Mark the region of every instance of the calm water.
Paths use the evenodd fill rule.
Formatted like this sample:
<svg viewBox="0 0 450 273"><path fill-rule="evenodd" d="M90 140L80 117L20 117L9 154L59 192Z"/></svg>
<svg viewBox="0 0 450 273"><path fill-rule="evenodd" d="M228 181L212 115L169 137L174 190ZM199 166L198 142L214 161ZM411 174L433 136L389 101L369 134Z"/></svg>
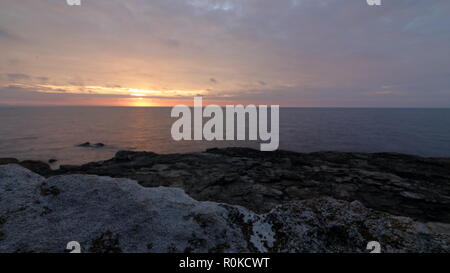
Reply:
<svg viewBox="0 0 450 273"><path fill-rule="evenodd" d="M33 159L46 161L51 158L58 159L59 164L77 164L107 159L113 156L116 151L124 149L153 151L159 153L171 153L195 151L201 151L209 147L244 146L259 148L259 142L222 142L188 141L176 142L171 139L170 129L174 119L170 118L170 108L127 108L105 107L0 107L0 157L15 157L21 159ZM375 109L285 108L280 111L280 149L307 152L328 150L339 151L378 152L397 152L427 156L450 157L450 109ZM88 141L92 143L102 142L108 146L100 149L75 147L76 145Z"/></svg>

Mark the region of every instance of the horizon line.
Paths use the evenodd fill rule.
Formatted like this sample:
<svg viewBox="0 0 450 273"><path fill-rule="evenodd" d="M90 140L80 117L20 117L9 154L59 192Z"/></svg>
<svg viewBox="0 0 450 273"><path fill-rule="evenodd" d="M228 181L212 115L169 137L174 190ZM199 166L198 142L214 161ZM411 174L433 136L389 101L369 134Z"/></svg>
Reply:
<svg viewBox="0 0 450 273"><path fill-rule="evenodd" d="M450 109L450 106L286 106L276 105L282 108L298 108L309 109L313 108L334 109ZM37 107L48 108L52 107L56 108L67 107L75 107L98 108L171 108L177 105L169 106L136 106L114 105L63 105L41 104L37 105L33 104L0 104L0 108L13 107ZM245 105L243 106L252 105L258 106L263 105L271 106L273 105L265 104L226 104L229 105ZM227 105L218 105L221 107L225 107ZM186 105L191 108L194 108L194 106ZM207 106L206 104L203 108Z"/></svg>

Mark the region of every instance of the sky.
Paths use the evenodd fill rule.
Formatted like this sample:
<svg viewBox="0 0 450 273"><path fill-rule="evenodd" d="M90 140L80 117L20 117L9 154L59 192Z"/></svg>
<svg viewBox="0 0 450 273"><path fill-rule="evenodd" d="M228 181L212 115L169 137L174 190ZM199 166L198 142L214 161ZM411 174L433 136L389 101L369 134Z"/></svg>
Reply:
<svg viewBox="0 0 450 273"><path fill-rule="evenodd" d="M178 104L192 104L194 96L201 95L207 104L264 104L291 107L450 107L450 0L382 0L382 6L370 6L363 0L83 0L81 6L68 6L65 0L0 0L0 105L91 105L114 106L170 106Z"/></svg>

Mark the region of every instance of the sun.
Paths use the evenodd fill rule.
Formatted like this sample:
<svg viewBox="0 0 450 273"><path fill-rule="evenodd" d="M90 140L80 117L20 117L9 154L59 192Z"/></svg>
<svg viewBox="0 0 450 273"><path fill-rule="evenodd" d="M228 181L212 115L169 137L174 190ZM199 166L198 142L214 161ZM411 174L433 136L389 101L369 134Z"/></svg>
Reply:
<svg viewBox="0 0 450 273"><path fill-rule="evenodd" d="M158 106L158 104L152 101L154 100L142 97L137 97L135 98L131 98L127 99L126 104L127 106L138 107L147 107Z"/></svg>
<svg viewBox="0 0 450 273"><path fill-rule="evenodd" d="M158 94L162 93L160 91L150 90L133 89L129 89L128 92L129 92L131 96L145 97L145 96Z"/></svg>

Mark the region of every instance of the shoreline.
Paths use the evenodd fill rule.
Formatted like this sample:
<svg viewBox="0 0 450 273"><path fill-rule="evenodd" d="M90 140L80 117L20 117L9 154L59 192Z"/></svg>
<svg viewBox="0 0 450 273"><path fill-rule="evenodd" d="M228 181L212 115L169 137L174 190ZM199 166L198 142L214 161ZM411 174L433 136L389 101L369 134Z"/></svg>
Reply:
<svg viewBox="0 0 450 273"><path fill-rule="evenodd" d="M48 169L38 162L28 162L28 169L34 169L34 173L12 162L0 166L0 235L0 252L18 251L59 252L63 241L75 236L84 238L82 245L89 245L88 252L345 252L366 252L364 242L376 240L380 242L385 252L450 252L450 158L428 158L392 153L348 153L332 152L298 153L285 151L263 152L246 148L216 148L196 153L162 154L147 152L120 151L112 159L75 166L63 166L58 170ZM34 248L20 234L31 232L44 243L43 248ZM71 234L71 224L80 228L81 234ZM147 230L158 230L163 236L148 234ZM16 249L17 243L28 245L23 249ZM48 233L48 224L56 235ZM147 249L144 244L153 246Z"/></svg>
<svg viewBox="0 0 450 273"><path fill-rule="evenodd" d="M49 169L52 171L56 171L60 170L60 167L67 168L76 167L109 161L114 159L116 154L120 152L139 153L150 153L165 156L184 154L191 154L206 153L213 150L240 149L255 151L259 152L259 150L252 147L238 146L233 146L229 147L217 147L207 148L196 151L159 153L150 151L136 150L117 149L113 156L102 160L94 160L77 163L65 163L56 158L51 157L47 160L36 158L23 157L19 158L14 156L0 157L0 165L11 164L16 164L23 165L24 167L33 171L37 171ZM422 158L424 159L450 161L450 156L428 156L419 154L398 152L383 151L379 152L362 152L346 151L326 150L322 150L307 152L300 152L292 150L277 149L276 151L260 151L262 153L279 153L277 152L304 155L312 155L328 153L344 154L367 155L396 155L408 157ZM95 149L101 149L108 146L101 147L89 146L83 146L83 143L74 146L77 147Z"/></svg>
<svg viewBox="0 0 450 273"><path fill-rule="evenodd" d="M89 174L119 178L127 178L135 180L145 187L156 187L160 186L179 187L198 200L223 202L243 206L258 212L264 212L285 201L302 200L315 197L328 196L347 201L358 200L368 207L397 215L406 216L421 220L445 222L450 223L450 212L445 208L450 206L450 166L450 158L426 157L396 153L383 153L323 152L301 153L281 150L270 152L263 152L249 148L232 147L234 148L212 148L202 152L163 154L148 152L120 151L111 159L78 165L60 165L60 169L51 169L50 164L41 161L9 159L0 159L0 165L10 163L18 164L45 177L72 174ZM248 193L247 200L238 194L241 190Z"/></svg>

